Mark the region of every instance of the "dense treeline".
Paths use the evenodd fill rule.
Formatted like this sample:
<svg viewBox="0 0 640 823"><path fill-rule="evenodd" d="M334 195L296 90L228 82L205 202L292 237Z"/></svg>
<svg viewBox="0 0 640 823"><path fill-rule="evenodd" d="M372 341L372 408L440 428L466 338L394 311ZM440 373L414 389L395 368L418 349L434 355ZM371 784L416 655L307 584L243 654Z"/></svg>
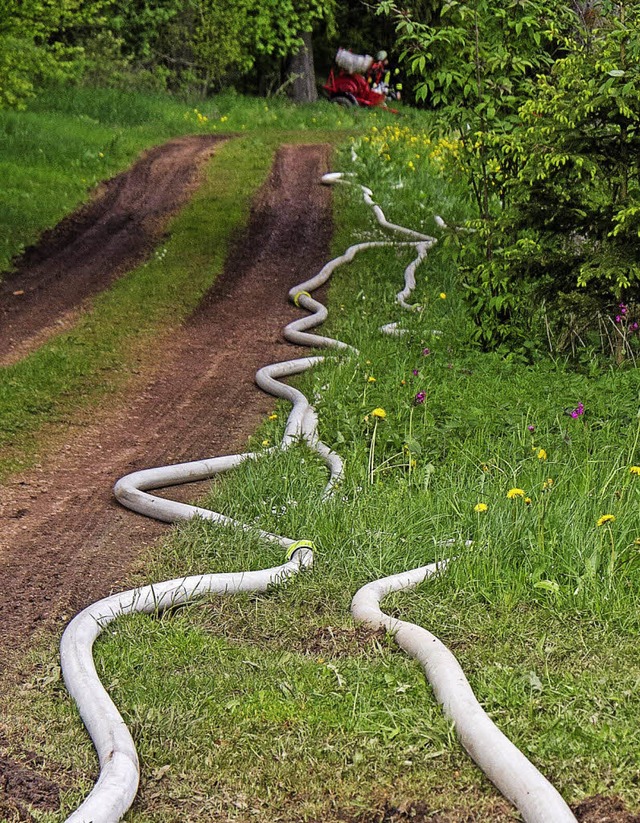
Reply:
<svg viewBox="0 0 640 823"><path fill-rule="evenodd" d="M314 55L321 75L327 72L338 45L360 52L375 53L380 47L392 52L395 33L390 18L377 15L374 7L359 0L338 3L332 0L131 0L0 0L0 106L21 107L39 85L50 80L83 80L90 83L145 90L165 90L206 96L229 86L248 93L269 94L292 86L292 58L301 51L309 51L306 69L313 76ZM430 19L437 0L415 0L414 9L423 19Z"/></svg>
<svg viewBox="0 0 640 823"><path fill-rule="evenodd" d="M218 90L226 83L236 81L269 62L279 70L279 61L298 51L304 35L322 22L330 28L333 24L333 0L296 0L292 2L243 0L78 0L0 0L0 105L19 106L41 82L55 78L84 78L92 82L205 93Z"/></svg>

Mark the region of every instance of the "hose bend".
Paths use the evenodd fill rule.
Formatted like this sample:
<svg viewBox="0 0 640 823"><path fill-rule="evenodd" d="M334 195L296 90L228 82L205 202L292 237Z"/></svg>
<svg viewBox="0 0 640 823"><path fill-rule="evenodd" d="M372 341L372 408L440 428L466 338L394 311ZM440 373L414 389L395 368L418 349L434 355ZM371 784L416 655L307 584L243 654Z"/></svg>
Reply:
<svg viewBox="0 0 640 823"><path fill-rule="evenodd" d="M499 730L479 704L456 658L438 638L422 627L391 617L380 610L380 603L389 593L413 588L444 569L449 561L442 561L367 583L357 592L352 600L351 611L355 620L375 629L382 628L392 634L400 647L419 662L445 714L454 724L459 741L471 757L505 797L515 805L527 823L575 823L576 819L559 793L507 737Z"/></svg>
<svg viewBox="0 0 640 823"><path fill-rule="evenodd" d="M313 563L312 549L303 547L296 550L286 564L257 571L189 576L147 586L107 597L87 607L73 619L63 634L60 650L61 662L65 685L76 703L82 719L95 746L100 765L100 776L93 789L79 808L67 819L67 823L113 823L120 820L134 800L139 782L139 763L134 742L120 714L100 681L95 668L92 651L94 642L104 629L119 616L136 612L160 613L167 608L181 605L209 593L224 594L242 592L264 592L271 586L280 584L292 575Z"/></svg>

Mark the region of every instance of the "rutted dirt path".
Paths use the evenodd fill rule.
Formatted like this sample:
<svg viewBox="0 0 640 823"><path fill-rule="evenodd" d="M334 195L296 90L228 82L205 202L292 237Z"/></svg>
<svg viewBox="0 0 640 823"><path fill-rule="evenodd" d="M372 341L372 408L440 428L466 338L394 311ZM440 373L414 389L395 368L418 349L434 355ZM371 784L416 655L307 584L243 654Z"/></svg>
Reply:
<svg viewBox="0 0 640 823"><path fill-rule="evenodd" d="M37 245L28 249L17 262L15 271L0 282L0 364L12 363L43 342L51 335L72 324L79 308L92 296L103 290L120 275L142 262L160 241L169 219L186 201L197 183L199 169L223 138L215 135L181 137L145 152L132 168L104 183L95 198L42 237Z"/></svg>
<svg viewBox="0 0 640 823"><path fill-rule="evenodd" d="M285 298L289 288L319 270L327 258L331 228L330 193L318 182L328 166L328 146L291 146L281 148L269 180L254 208L248 230L230 257L223 274L183 329L158 345L156 373L140 376L125 402L97 420L71 425L66 445L39 468L9 481L0 491L0 664L14 660L36 629L52 626L113 589L127 572L140 547L166 531L166 527L124 510L114 500L110 491L116 478L135 469L238 451L274 402L254 386L255 371L264 364L293 357L298 350L282 341L281 329L298 314Z"/></svg>

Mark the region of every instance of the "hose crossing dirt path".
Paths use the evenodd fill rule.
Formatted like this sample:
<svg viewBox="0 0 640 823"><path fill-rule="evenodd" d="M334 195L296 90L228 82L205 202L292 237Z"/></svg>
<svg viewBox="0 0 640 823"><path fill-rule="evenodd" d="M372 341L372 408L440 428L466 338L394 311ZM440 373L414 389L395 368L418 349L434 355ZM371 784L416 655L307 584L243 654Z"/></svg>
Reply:
<svg viewBox="0 0 640 823"><path fill-rule="evenodd" d="M71 423L67 442L56 455L46 457L41 467L10 480L0 491L0 664L14 657L38 628L51 625L109 592L129 568L137 547L167 530L121 509L112 498L111 489L116 478L138 468L239 451L264 414L273 407L273 400L256 389L253 381L256 370L266 363L289 357L296 351L281 339L281 327L297 315L285 298L288 288L322 266L327 257L331 228L330 192L318 182L327 169L329 146L322 145L281 147L268 181L255 204L247 232L236 245L223 274L180 332L160 342L156 355L157 373L138 376L128 396L118 407L89 423Z"/></svg>

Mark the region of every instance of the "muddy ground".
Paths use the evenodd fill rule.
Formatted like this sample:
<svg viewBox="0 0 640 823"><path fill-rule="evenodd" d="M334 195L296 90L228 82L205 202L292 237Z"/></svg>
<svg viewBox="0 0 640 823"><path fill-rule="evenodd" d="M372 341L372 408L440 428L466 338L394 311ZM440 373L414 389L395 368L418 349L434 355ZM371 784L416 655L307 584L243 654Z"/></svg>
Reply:
<svg viewBox="0 0 640 823"><path fill-rule="evenodd" d="M14 271L0 281L0 365L14 362L50 336L69 326L90 297L105 289L112 281L144 260L160 241L168 220L187 200L197 183L199 169L223 138L213 135L181 137L147 151L131 169L102 184L96 196L52 230L45 233L38 244L28 249L16 263Z"/></svg>
<svg viewBox="0 0 640 823"><path fill-rule="evenodd" d="M277 158L268 183L254 207L247 235L238 243L222 275L183 328L158 344L153 367L135 376L127 397L109 412L71 423L66 444L55 454L47 455L38 468L11 479L0 491L0 659L17 654L34 631L56 624L88 603L109 593L126 575L139 548L168 528L125 510L115 502L110 489L117 478L135 469L241 451L248 436L276 401L254 387L254 372L265 364L295 356L299 350L283 341L281 328L300 313L286 301L288 288L319 270L327 258L331 227L330 192L318 182L328 163L328 146L284 147ZM121 269L125 255L118 244L104 240L100 275L103 289L114 277L104 258L111 248ZM192 141L190 152L171 153L177 162L192 166L203 152L203 141ZM92 266L97 241L95 220L86 229L90 242L77 238L73 246L86 249ZM145 160L130 173L143 185L155 188L151 168ZM52 288L50 316L59 313L61 292L68 308L73 290ZM124 232L120 239L130 250L132 264L140 259L140 243L131 243L132 232ZM106 216L99 221L108 237L111 225L123 222ZM39 285L38 305L43 309L49 290ZM117 212L122 199L105 196ZM176 186L163 186L174 202ZM60 244L55 231L44 243ZM41 263L36 268L36 280L42 284ZM42 260L49 258L45 248L37 256ZM78 302L85 295L77 289Z"/></svg>
<svg viewBox="0 0 640 823"><path fill-rule="evenodd" d="M299 314L286 300L287 289L318 271L327 259L332 222L329 190L318 184L321 174L328 170L329 147L323 145L282 147L269 180L254 205L248 231L235 246L222 276L180 331L158 342L154 366L132 377L130 389L114 406L70 424L65 444L53 454L44 455L40 465L0 486L0 667L19 675L24 650L39 632L59 627L78 610L122 585L142 552L168 528L119 507L110 491L119 476L139 468L237 452L275 402L254 386L254 371L267 363L290 358L301 352L282 340L281 328ZM104 185L97 198L50 232L20 260L15 273L0 284L0 364L14 361L72 322L89 298L106 288L117 276L143 261L162 237L169 217L185 202L196 185L203 161L215 150L216 137L179 138L146 154L132 169ZM0 820L33 820L26 805L42 810L57 809L59 787L41 774L37 755L24 751L20 760L1 754L5 741L0 737ZM359 819L337 817L354 823L455 822L476 820L469 812L437 814L422 802L408 802L400 806L387 806ZM615 797L587 799L574 810L583 823L640 823ZM496 818L512 817L507 804L497 800Z"/></svg>

